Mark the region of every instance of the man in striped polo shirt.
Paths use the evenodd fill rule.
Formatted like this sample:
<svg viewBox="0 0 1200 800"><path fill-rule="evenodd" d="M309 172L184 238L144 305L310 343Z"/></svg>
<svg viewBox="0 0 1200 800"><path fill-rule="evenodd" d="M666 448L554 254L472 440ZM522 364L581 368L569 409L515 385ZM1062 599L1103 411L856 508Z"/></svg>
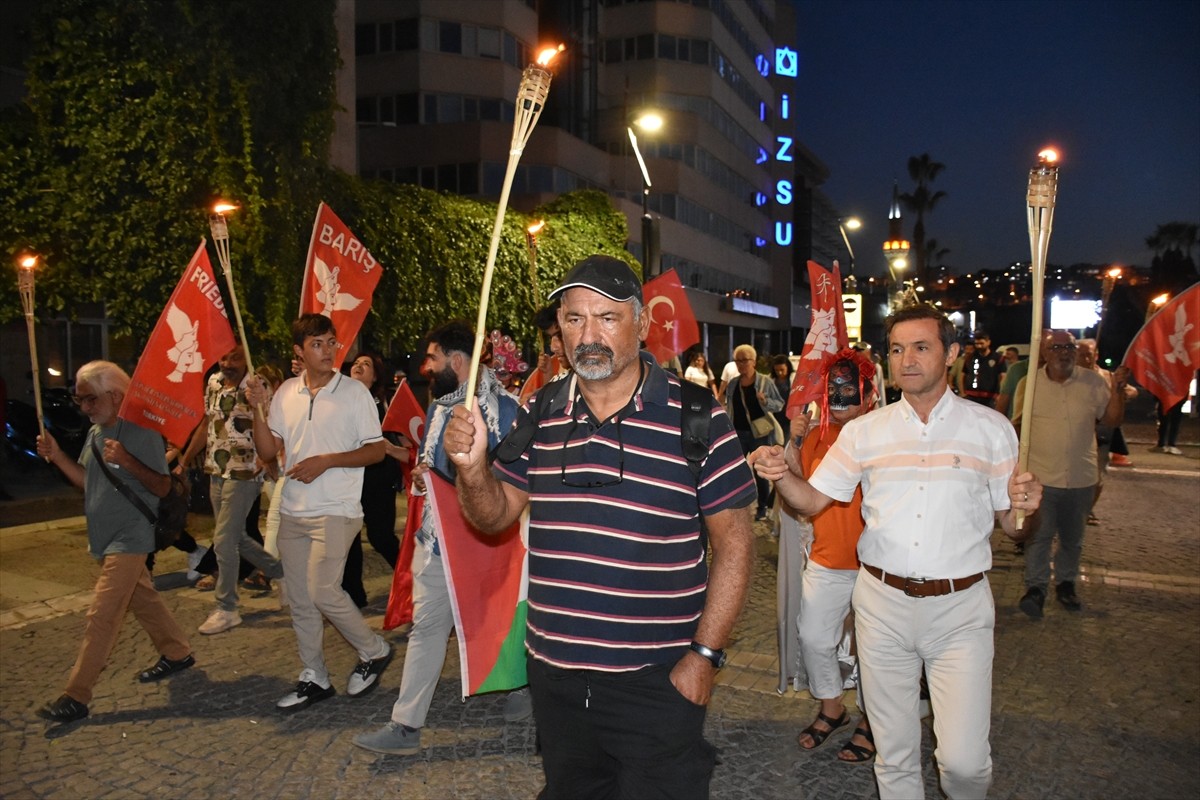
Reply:
<svg viewBox="0 0 1200 800"><path fill-rule="evenodd" d="M458 491L466 516L482 531L501 531L529 506L528 669L546 779L545 799L640 796L706 798L716 753L703 738L704 717L725 644L744 602L753 560L753 536L748 506L755 498L754 482L725 411L710 397L709 445L698 477L681 449L681 385L639 349L650 325L638 278L622 260L595 255L578 263L549 297L562 299L558 318L572 375L549 409L539 409L534 396L525 411L538 422L532 441L519 458L488 468L482 418L457 405L445 432L445 449L458 469ZM704 557L711 544L711 569Z"/></svg>
<svg viewBox="0 0 1200 800"><path fill-rule="evenodd" d="M875 772L881 800L924 798L918 687L922 668L926 672L934 712L935 754L943 791L951 798L982 798L990 787L992 767L989 747L994 606L985 572L991 567L990 539L998 512L1003 530L1016 539L1015 510L1036 511L1043 489L1032 473L1016 474L1018 439L1006 419L996 411L949 393L944 374L957 355L953 324L935 306L924 304L901 309L886 320L891 374L902 390L902 400L847 423L821 464L807 481L788 469L782 447L757 451L751 461L760 475L775 482L780 495L801 514L816 515L835 500L848 501L861 483L865 528L857 546L861 569L852 595L863 692L877 748Z"/></svg>

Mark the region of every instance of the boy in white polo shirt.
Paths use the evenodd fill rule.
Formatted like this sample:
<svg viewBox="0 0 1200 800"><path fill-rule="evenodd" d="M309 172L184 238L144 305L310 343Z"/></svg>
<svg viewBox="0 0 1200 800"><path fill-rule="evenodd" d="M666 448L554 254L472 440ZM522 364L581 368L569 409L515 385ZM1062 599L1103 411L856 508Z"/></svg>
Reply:
<svg viewBox="0 0 1200 800"><path fill-rule="evenodd" d="M348 679L347 694L356 698L374 688L392 656L391 646L367 626L357 606L340 586L348 549L362 527L361 493L364 467L384 458L385 446L375 405L366 387L333 369L338 340L330 318L307 313L292 323L294 350L305 371L281 385L271 401L267 419L256 413L252 433L260 457L269 462L282 450L288 480L282 493L278 545L285 572L284 580L303 667L296 688L276 702L284 712L297 711L335 694L323 657L324 616L358 653L360 662ZM247 400L254 405L262 405L270 395L259 379L247 387Z"/></svg>

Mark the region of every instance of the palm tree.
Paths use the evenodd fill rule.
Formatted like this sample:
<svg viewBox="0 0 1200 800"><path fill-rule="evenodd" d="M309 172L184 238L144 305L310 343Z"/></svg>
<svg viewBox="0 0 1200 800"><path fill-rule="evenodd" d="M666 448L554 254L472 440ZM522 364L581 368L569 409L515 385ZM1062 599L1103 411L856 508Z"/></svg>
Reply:
<svg viewBox="0 0 1200 800"><path fill-rule="evenodd" d="M927 269L931 271L942 266L943 258L952 251L948 248L940 247L939 242L935 239L929 239L925 244L925 262Z"/></svg>
<svg viewBox="0 0 1200 800"><path fill-rule="evenodd" d="M925 241L924 215L933 210L940 200L947 195L944 191L932 191L929 186L946 166L942 163L933 161L928 153L908 158L907 166L909 174L916 185L912 192L901 194L900 199L916 217L913 229L912 251L915 255L915 274L922 284L928 283L927 251Z"/></svg>

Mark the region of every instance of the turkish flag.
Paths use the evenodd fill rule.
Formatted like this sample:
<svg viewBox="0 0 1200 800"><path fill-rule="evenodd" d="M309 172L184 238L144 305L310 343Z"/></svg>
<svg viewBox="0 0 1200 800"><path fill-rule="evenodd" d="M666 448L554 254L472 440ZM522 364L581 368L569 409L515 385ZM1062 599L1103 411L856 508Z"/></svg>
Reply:
<svg viewBox="0 0 1200 800"><path fill-rule="evenodd" d="M1200 283L1196 283L1164 306L1142 328L1131 343L1124 357L1123 361L1139 384L1156 396L1164 409L1168 409L1187 397L1190 383L1196 370L1200 367Z"/></svg>
<svg viewBox="0 0 1200 800"><path fill-rule="evenodd" d="M354 341L370 308L374 290L380 279L382 267L330 208L322 202L318 209L310 242L301 294L300 313L319 313L331 318L340 342L333 369L339 369L347 354L346 345Z"/></svg>
<svg viewBox="0 0 1200 800"><path fill-rule="evenodd" d="M808 403L817 400L827 389L821 384L820 371L822 360L827 356L849 346L842 297L840 270L835 260L832 273L810 259L808 266L810 285L812 323L804 344L787 403L786 414L790 420Z"/></svg>
<svg viewBox="0 0 1200 800"><path fill-rule="evenodd" d="M643 285L645 308L649 311L651 320L646 339L646 348L659 363L664 363L700 341L699 329L688 299L675 271L671 269Z"/></svg>
<svg viewBox="0 0 1200 800"><path fill-rule="evenodd" d="M182 447L204 415L205 374L210 367L237 345L218 285L202 239L144 348L119 412L120 417L138 425L158 431L172 444Z"/></svg>
<svg viewBox="0 0 1200 800"><path fill-rule="evenodd" d="M420 405L406 379L402 379L399 384L381 424L382 431L402 434L415 446L421 442L426 418L425 410Z"/></svg>

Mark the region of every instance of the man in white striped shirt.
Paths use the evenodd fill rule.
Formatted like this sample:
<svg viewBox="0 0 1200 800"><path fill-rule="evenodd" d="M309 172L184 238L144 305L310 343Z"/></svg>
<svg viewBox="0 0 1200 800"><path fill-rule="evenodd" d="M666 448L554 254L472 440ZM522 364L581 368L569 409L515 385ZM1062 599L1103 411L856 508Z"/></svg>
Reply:
<svg viewBox="0 0 1200 800"><path fill-rule="evenodd" d="M862 570L853 595L863 691L877 746L875 772L881 799L924 797L920 758L919 678L924 668L930 688L942 788L950 798L985 797L992 779L989 743L994 606L985 573L991 566L990 538L998 512L1003 530L1016 539L1015 510L1036 511L1041 498L1042 486L1031 473L1016 474L1017 440L1006 418L991 409L959 398L948 391L944 372L958 355L953 326L939 310L927 304L903 309L887 319L891 374L903 393L901 401L849 423L809 482L789 467L795 463L794 448L760 451L752 461L759 474L773 481L785 500L803 514L816 514L835 500L847 501L861 482L865 528L857 548Z"/></svg>

